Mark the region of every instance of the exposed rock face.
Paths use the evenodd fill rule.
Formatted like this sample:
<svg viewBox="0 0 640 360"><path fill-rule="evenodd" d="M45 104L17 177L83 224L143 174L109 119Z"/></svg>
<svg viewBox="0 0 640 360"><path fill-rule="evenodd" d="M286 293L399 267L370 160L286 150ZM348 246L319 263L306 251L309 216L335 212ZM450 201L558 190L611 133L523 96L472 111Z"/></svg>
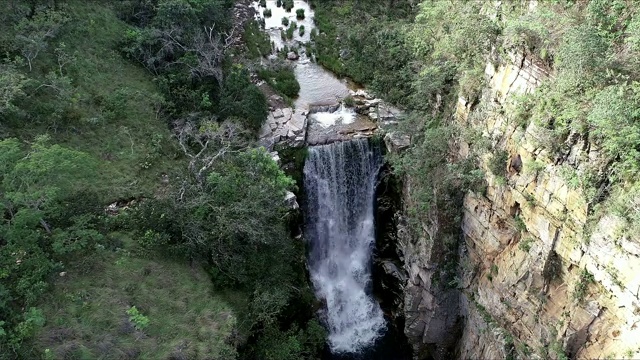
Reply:
<svg viewBox="0 0 640 360"><path fill-rule="evenodd" d="M562 175L562 164L579 169L585 166L601 166L597 148L585 144L583 139L576 139L564 158L552 158L536 144L543 135L532 123L525 130L509 123L507 101L513 96L534 90L549 74L528 59L515 56L499 66L488 65L486 73L491 82L477 110L485 104L493 104L493 109L480 116L470 117L470 105L462 98L458 105L457 118L466 126L484 129L484 136L492 140L494 149L504 149L511 154L505 182L487 171L488 188L484 194L468 193L465 199L463 224L466 252L462 255L461 284L463 294L460 299L461 314L465 316L465 324L459 346L460 358L503 358L510 352L515 352L524 358L560 358L565 354L574 358L638 357L640 333L640 243L621 235L619 218L608 215L601 218L590 235L585 229L589 209L584 194L571 187ZM580 274L586 270L593 275L593 283ZM583 296L576 295L579 284L586 286Z"/></svg>
<svg viewBox="0 0 640 360"><path fill-rule="evenodd" d="M415 356L420 359L427 357L438 359L445 359L450 358L450 350L456 345L456 328L460 325L459 310L459 302L460 292L456 289L447 289L440 284L434 284L432 280L439 276L434 276L438 270L439 257L442 250L439 244L428 238L432 233L431 229L424 229L424 237L413 238L405 227L399 226L399 246L404 258L404 269L409 274L404 289L405 334L413 347Z"/></svg>
<svg viewBox="0 0 640 360"><path fill-rule="evenodd" d="M307 145L319 145L365 137L369 137L375 134L378 129L378 126L367 118L363 117L357 117L353 123L344 124L340 123L327 127L317 123L311 122L308 130Z"/></svg>
<svg viewBox="0 0 640 360"><path fill-rule="evenodd" d="M399 153L407 148L411 145L411 140L408 135L404 135L394 132L389 132L385 135L384 140L387 146L391 151L395 153Z"/></svg>

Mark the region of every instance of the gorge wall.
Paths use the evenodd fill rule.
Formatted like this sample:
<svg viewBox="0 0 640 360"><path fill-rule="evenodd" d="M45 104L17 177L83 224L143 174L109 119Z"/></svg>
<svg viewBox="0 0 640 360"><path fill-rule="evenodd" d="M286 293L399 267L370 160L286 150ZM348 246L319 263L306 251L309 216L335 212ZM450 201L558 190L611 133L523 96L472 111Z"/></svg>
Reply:
<svg viewBox="0 0 640 360"><path fill-rule="evenodd" d="M511 101L519 95L533 91L552 74L528 57L512 54L487 64L485 73L487 81L480 100L471 103L460 97L456 109L455 120L463 127L477 130L492 145L481 157L487 184L485 193L469 192L465 197L458 275L455 289L432 284L433 275L442 265L438 245L423 240L436 236L437 230L424 224L421 239L415 239L400 228L399 240L409 278L405 287L406 332L419 356L428 352L430 357L441 358L454 346L456 356L463 359L534 358L637 358L640 354L638 325L640 321L640 243L626 235L619 219L609 213L593 221L586 198L578 188L573 188L562 170L567 167L579 169L589 163L598 166L600 150L586 139L570 135L564 157L551 157L539 144L544 134L533 122L524 126L513 121ZM506 155L505 176L493 175L489 163L499 152ZM458 156L467 157L471 145L460 139Z"/></svg>

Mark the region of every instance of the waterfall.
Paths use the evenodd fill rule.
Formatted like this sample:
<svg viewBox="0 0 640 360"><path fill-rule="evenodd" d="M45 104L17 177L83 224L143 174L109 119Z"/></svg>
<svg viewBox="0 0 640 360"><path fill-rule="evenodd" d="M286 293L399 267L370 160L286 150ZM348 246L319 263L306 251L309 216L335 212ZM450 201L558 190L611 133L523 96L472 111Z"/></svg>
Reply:
<svg viewBox="0 0 640 360"><path fill-rule="evenodd" d="M304 170L304 184L307 196L306 207L306 236L310 246L309 255L309 271L318 297L327 304L325 318L329 333L329 345L333 353L355 353L371 345L385 332L385 321L380 305L370 296L371 280L371 255L375 243L374 210L375 190L378 172L382 164L382 158L379 147L369 143L367 138L310 147Z"/></svg>

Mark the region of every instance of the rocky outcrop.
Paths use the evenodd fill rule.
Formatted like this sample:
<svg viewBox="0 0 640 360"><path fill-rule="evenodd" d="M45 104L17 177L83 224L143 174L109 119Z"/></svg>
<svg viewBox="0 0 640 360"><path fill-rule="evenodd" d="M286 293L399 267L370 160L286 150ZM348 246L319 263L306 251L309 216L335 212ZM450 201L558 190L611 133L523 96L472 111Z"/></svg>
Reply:
<svg viewBox="0 0 640 360"><path fill-rule="evenodd" d="M294 110L291 108L277 108L270 112L259 133L260 144L271 150L275 144L280 143L288 147L300 147L304 145L306 136L307 126L307 112L300 110Z"/></svg>
<svg viewBox="0 0 640 360"><path fill-rule="evenodd" d="M510 354L526 358L615 358L640 356L638 341L640 337L640 244L623 233L620 220L611 215L604 216L593 227L593 231L587 231L589 209L586 198L579 189L572 187L564 174L567 167L578 169L585 166L598 167L602 163L597 147L575 138L562 158L552 157L539 144L545 134L532 123L525 128L510 123L508 101L516 95L532 91L550 74L529 59L514 55L505 62L497 65L489 64L486 71L489 84L480 103L473 108L462 98L458 105L457 118L464 126L480 129L496 151L502 149L510 154L504 176L491 174L488 163L494 154L485 154L484 161L488 186L484 193L468 193L465 199L463 223L465 253L461 255L461 287L460 309L465 321L458 350L461 359L503 358ZM466 156L467 143L460 156Z"/></svg>

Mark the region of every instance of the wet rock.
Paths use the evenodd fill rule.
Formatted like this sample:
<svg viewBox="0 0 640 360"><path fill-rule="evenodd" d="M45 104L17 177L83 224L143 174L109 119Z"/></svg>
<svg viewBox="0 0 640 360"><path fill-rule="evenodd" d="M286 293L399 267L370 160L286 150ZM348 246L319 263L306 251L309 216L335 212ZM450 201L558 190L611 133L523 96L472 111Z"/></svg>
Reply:
<svg viewBox="0 0 640 360"><path fill-rule="evenodd" d="M368 93L366 90L362 89L359 89L355 91L350 91L351 96L354 97L360 97L365 99L370 100L374 99L374 96Z"/></svg>
<svg viewBox="0 0 640 360"><path fill-rule="evenodd" d="M399 283L404 284L406 282L407 278L406 274L398 268L398 266L391 261L386 260L382 262L382 267L386 274L392 276L397 279Z"/></svg>
<svg viewBox="0 0 640 360"><path fill-rule="evenodd" d="M299 59L299 55L297 53L293 52L289 52L287 55L287 59L293 61L295 61Z"/></svg>
<svg viewBox="0 0 640 360"><path fill-rule="evenodd" d="M337 111L340 108L341 104L339 103L335 103L333 104L310 105L309 108L309 114L324 112L332 113Z"/></svg>

